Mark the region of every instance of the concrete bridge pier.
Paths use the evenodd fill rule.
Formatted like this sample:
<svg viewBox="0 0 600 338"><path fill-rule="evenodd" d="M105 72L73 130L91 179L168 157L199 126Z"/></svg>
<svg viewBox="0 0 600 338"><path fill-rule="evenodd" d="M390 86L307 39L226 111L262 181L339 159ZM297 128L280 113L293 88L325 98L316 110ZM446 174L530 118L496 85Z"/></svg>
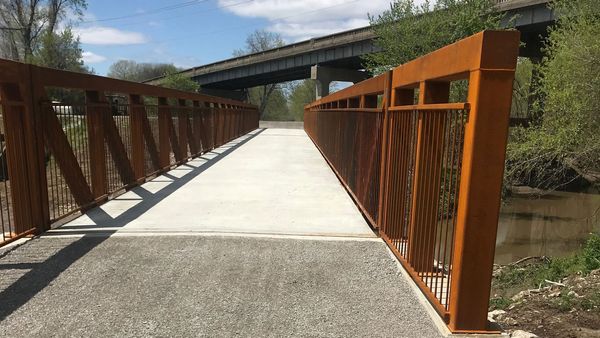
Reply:
<svg viewBox="0 0 600 338"><path fill-rule="evenodd" d="M311 79L316 80L316 97L319 99L325 96L329 95L329 86L332 81L343 81L356 83L368 79L371 75L365 71L327 67L317 65L311 66Z"/></svg>

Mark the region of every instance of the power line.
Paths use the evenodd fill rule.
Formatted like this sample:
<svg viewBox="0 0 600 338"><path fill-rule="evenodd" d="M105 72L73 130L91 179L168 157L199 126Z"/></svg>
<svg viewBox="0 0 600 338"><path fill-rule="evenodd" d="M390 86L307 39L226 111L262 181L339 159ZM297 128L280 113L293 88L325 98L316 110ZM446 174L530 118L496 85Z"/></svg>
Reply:
<svg viewBox="0 0 600 338"><path fill-rule="evenodd" d="M242 5L256 1L254 0L247 0L227 5L211 8L205 9L198 11L187 12L183 14L165 17L166 18L160 18L160 21L170 21L175 19L192 15L202 14L219 10L225 8L229 8ZM123 24L119 24L119 27L123 27L134 26L140 24L147 24L149 21L139 21L133 22Z"/></svg>
<svg viewBox="0 0 600 338"><path fill-rule="evenodd" d="M116 17L104 18L92 20L86 20L80 22L84 23L94 23L101 22L114 21L126 19L143 16L151 15L174 10L191 6L210 1L211 0L191 0L193 1L188 1L175 4L168 6L152 9L148 11L141 13L137 13Z"/></svg>
<svg viewBox="0 0 600 338"><path fill-rule="evenodd" d="M191 36L214 35L212 34L218 33L250 27L254 26L254 24L248 24L250 25L245 25L228 28L197 34L182 36L175 38L156 41L152 43L160 43L165 42L176 41L186 39ZM275 18L271 20L272 22L277 21L285 20L286 19L311 13L338 7L358 2L363 0L354 0L326 7L323 7L313 10L302 12L287 16Z"/></svg>

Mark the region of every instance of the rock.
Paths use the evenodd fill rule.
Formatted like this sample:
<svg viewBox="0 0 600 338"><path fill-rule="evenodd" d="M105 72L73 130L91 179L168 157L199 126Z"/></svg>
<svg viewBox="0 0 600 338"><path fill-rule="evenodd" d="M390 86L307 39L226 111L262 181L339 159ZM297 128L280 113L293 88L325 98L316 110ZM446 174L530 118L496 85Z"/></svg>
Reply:
<svg viewBox="0 0 600 338"><path fill-rule="evenodd" d="M520 292L511 298L512 301L518 301L530 295L530 291L529 290L525 290Z"/></svg>
<svg viewBox="0 0 600 338"><path fill-rule="evenodd" d="M497 320L501 320L504 314L506 314L506 311L502 310L494 310L488 313L488 320L491 322L496 322Z"/></svg>
<svg viewBox="0 0 600 338"><path fill-rule="evenodd" d="M511 326L516 326L518 323L519 322L515 319L510 317L508 317L502 320L503 323Z"/></svg>
<svg viewBox="0 0 600 338"><path fill-rule="evenodd" d="M561 295L561 292L559 291L558 291L548 294L548 297L557 297Z"/></svg>
<svg viewBox="0 0 600 338"><path fill-rule="evenodd" d="M521 330L517 330L512 332L510 337L515 338L534 338L538 337L538 336L532 333Z"/></svg>

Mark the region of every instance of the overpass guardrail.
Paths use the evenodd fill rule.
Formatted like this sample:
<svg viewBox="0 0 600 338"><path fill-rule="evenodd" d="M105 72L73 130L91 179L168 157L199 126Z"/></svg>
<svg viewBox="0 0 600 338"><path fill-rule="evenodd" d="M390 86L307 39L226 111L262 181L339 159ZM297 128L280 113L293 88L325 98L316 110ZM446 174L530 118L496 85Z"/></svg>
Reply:
<svg viewBox="0 0 600 338"><path fill-rule="evenodd" d="M371 224L376 229L453 333L491 332L486 322L491 282L513 83L519 47L519 31L485 31L455 43L375 77L325 97L306 106L304 116L305 129ZM455 89L468 86L466 98L452 100Z"/></svg>
<svg viewBox="0 0 600 338"><path fill-rule="evenodd" d="M0 208L1 246L26 236L40 233L50 228L51 224L100 204L129 189L253 130L258 128L259 116L257 107L237 101L97 76L56 70L0 59L1 152L0 157ZM61 101L52 101L50 97L62 97Z"/></svg>

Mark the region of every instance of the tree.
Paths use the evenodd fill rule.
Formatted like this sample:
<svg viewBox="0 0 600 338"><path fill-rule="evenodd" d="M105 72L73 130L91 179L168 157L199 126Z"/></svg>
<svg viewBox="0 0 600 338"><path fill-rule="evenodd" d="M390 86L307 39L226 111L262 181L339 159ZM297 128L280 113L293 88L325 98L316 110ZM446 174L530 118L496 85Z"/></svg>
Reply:
<svg viewBox="0 0 600 338"><path fill-rule="evenodd" d="M261 119L269 121L288 121L293 120L289 113L286 94L281 86L276 86L265 102L263 110L261 112ZM262 91L257 88L250 88L248 92L248 99L250 103L259 102L262 98Z"/></svg>
<svg viewBox="0 0 600 338"><path fill-rule="evenodd" d="M160 63L140 63L130 60L120 60L110 65L108 73L108 77L137 82L140 82L174 73L181 70L172 64Z"/></svg>
<svg viewBox="0 0 600 338"><path fill-rule="evenodd" d="M499 29L503 15L496 12L494 8L494 2L490 0L439 0L432 6L431 1L427 0L420 6L415 5L414 0L395 0L391 5L391 9L376 17L370 16L370 22L376 34L376 44L382 48L382 52L372 54L365 57L365 65L367 69L375 74L381 73L483 30L490 29Z"/></svg>
<svg viewBox="0 0 600 338"><path fill-rule="evenodd" d="M549 30L549 35L545 44L545 56L538 70L540 74L538 100L536 105L538 118L529 129L519 128L512 131L507 154L506 185L525 184L545 189L553 189L569 187L576 189L580 184L593 183L600 184L600 42L600 18L597 0L554 0L551 5L557 16L557 24Z"/></svg>
<svg viewBox="0 0 600 338"><path fill-rule="evenodd" d="M176 71L172 72L166 74L164 79L162 80L161 85L163 87L180 90L190 92L198 92L200 87L198 83L194 81L190 78Z"/></svg>
<svg viewBox="0 0 600 338"><path fill-rule="evenodd" d="M2 48L1 56L20 61L30 62L33 58L35 53L41 45L44 38L50 34L55 33L59 22L65 19L67 11L73 12L77 16L81 16L83 11L87 8L87 4L86 0L2 0L0 3L0 25Z"/></svg>
<svg viewBox="0 0 600 338"><path fill-rule="evenodd" d="M304 114L304 106L316 100L316 84L314 80L307 79L300 82L292 88L291 93L289 97L290 114L292 118L296 121L302 121Z"/></svg>
<svg viewBox="0 0 600 338"><path fill-rule="evenodd" d="M268 32L264 30L257 30L248 36L246 40L246 45L244 49L239 49L234 51L234 56L241 56L256 53L267 50L283 46L285 43L280 35L276 33ZM265 113L270 96L277 90L282 90L278 84L270 84L249 89L249 94L250 102L257 105L261 114L261 118L265 117Z"/></svg>
<svg viewBox="0 0 600 338"><path fill-rule="evenodd" d="M92 71L84 65L82 58L82 51L79 40L74 37L70 28L66 28L63 32L59 33L49 32L45 33L41 41L41 46L32 59L32 63L43 66L63 70L87 73Z"/></svg>

